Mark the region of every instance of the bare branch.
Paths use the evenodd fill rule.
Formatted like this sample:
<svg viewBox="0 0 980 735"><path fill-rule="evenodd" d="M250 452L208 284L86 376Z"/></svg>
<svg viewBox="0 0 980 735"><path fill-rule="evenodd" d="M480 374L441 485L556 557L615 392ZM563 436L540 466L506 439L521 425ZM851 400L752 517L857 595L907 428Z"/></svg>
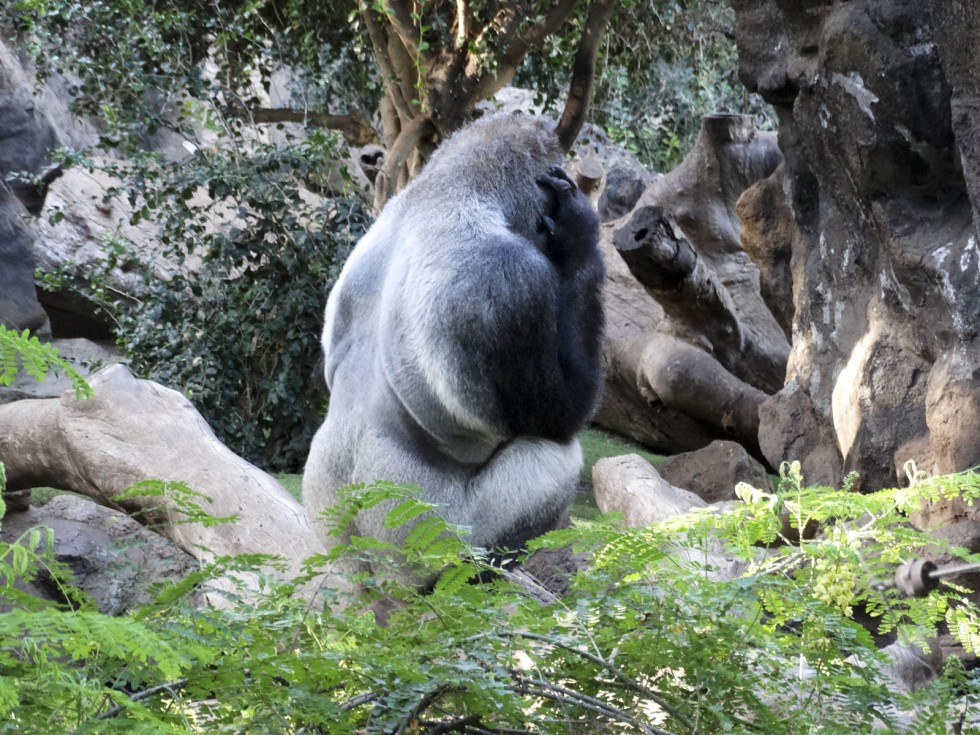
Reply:
<svg viewBox="0 0 980 735"><path fill-rule="evenodd" d="M466 730L479 724L482 718L478 715L469 715L445 722L427 721L421 722L425 728L424 732L428 735L441 735L445 733L458 732L465 732ZM527 731L521 731L522 735Z"/></svg>
<svg viewBox="0 0 980 735"><path fill-rule="evenodd" d="M375 701L379 695L373 691L369 691L353 697L340 703L340 708L345 711L347 711Z"/></svg>
<svg viewBox="0 0 980 735"><path fill-rule="evenodd" d="M361 146L380 142L377 133L360 113L355 111L344 115L335 115L305 110L297 110L286 108L241 108L230 111L233 116L248 119L255 124L299 123L315 127L338 130L350 146Z"/></svg>
<svg viewBox="0 0 980 735"><path fill-rule="evenodd" d="M173 695L187 684L188 679L185 677L177 680L150 687L141 691L135 692L129 696L130 702L137 702L143 700L161 693L169 693ZM96 719L101 720L110 719L115 717L122 713L126 708L122 705L116 705L105 712L98 715Z"/></svg>
<svg viewBox="0 0 980 735"><path fill-rule="evenodd" d="M607 719L629 725L637 729L645 735L672 735L669 732L645 723L626 711L607 702L544 680L532 680L514 672L515 683L509 687L517 693L552 700L564 705L574 706L596 713Z"/></svg>
<svg viewBox="0 0 980 735"><path fill-rule="evenodd" d="M487 99L512 80L518 66L530 50L540 45L544 39L555 32L567 20L574 10L577 0L558 0L542 20L528 28L516 38L510 46L500 54L496 70L486 73L478 82L475 89L477 99Z"/></svg>
<svg viewBox="0 0 980 735"><path fill-rule="evenodd" d="M590 4L586 23L583 29L573 66L569 92L563 113L556 129L556 133L565 152L570 150L585 120L591 100L594 84L596 62L601 38L611 15L619 4L614 0L594 0Z"/></svg>

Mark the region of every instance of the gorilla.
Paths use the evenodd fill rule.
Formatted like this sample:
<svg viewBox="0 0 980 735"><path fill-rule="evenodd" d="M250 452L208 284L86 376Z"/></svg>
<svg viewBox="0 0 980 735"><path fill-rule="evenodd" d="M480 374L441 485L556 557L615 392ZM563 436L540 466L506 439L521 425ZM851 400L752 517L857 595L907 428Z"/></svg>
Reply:
<svg viewBox="0 0 980 735"><path fill-rule="evenodd" d="M518 550L531 538L555 527L568 511L582 462L576 435L595 413L601 390L600 342L603 323L599 292L604 273L598 246L599 218L563 169L563 154L551 119L497 115L479 119L442 142L418 177L391 201L353 250L329 296L322 339L325 376L331 399L325 421L313 439L303 481L303 501L311 519L336 502L340 487L379 480L415 485L447 521L469 528L468 542L481 548ZM384 521L390 504L360 512L346 532L400 544L410 528L386 528ZM319 533L329 548L339 540L326 535L321 522ZM426 583L402 572L396 575L416 584Z"/></svg>

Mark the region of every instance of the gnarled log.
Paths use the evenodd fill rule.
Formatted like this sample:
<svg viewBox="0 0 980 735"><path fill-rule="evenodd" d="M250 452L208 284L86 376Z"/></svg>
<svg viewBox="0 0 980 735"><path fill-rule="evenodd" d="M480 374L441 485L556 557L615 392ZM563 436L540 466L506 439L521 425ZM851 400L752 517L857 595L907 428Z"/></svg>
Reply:
<svg viewBox="0 0 980 735"><path fill-rule="evenodd" d="M215 436L207 423L183 395L152 382L134 378L123 365L114 365L95 374L90 380L95 396L81 401L69 390L58 399L24 400L0 406L0 460L5 464L9 491L46 485L83 494L101 504L131 513L199 560L206 561L218 556L248 553L276 554L284 558L287 576L296 576L304 559L324 551L302 507L273 478L231 452ZM211 499L200 503L205 511L217 517L236 516L233 521L210 526L183 522L173 503L157 497L117 500L117 496L137 482L151 479L182 483ZM229 588L231 583L221 583L218 588Z"/></svg>

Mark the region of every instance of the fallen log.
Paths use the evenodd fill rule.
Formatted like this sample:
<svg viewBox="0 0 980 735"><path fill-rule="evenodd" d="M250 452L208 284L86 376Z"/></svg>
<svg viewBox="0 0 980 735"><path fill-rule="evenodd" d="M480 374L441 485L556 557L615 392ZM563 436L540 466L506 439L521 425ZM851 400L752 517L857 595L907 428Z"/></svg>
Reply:
<svg viewBox="0 0 980 735"><path fill-rule="evenodd" d="M0 461L5 465L8 491L47 486L83 494L101 504L127 512L202 562L226 555L271 554L283 558L286 578L298 575L304 559L324 552L301 505L273 478L233 453L219 441L204 419L182 394L152 382L135 378L125 366L115 364L93 375L89 381L95 397L79 401L69 389L58 399L24 400L0 406ZM207 513L219 518L233 516L234 520L213 525L185 522L174 499L142 496L119 499L119 495L135 484L147 480L182 483L211 500L196 499ZM232 579L216 585L221 590L232 589ZM331 578L324 583L342 588L339 580ZM258 580L245 578L246 585Z"/></svg>

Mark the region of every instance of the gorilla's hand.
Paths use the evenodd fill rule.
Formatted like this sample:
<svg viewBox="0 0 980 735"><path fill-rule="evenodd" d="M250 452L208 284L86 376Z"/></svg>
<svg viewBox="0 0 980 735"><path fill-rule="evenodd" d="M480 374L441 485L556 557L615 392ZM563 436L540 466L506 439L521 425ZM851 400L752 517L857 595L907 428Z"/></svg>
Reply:
<svg viewBox="0 0 980 735"><path fill-rule="evenodd" d="M574 269L595 250L598 240L599 219L588 200L561 166L551 166L546 173L536 179L537 184L550 194L551 204L549 210L541 216L538 230L544 234L547 255L560 270Z"/></svg>

